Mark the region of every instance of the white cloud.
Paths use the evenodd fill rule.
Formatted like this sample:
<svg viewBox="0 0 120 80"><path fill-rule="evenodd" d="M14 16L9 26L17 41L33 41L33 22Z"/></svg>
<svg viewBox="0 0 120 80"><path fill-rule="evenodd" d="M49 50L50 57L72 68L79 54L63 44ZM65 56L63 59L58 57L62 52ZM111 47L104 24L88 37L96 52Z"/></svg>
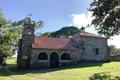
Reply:
<svg viewBox="0 0 120 80"><path fill-rule="evenodd" d="M115 36L108 40L108 44L110 45L114 45L118 48L120 48L120 35L116 35L118 36Z"/></svg>
<svg viewBox="0 0 120 80"><path fill-rule="evenodd" d="M79 27L77 28L81 28L81 26L85 26L84 27L91 23L92 19L91 15L92 15L89 11L87 14L83 13L77 14L73 14L71 15L73 19L73 25Z"/></svg>
<svg viewBox="0 0 120 80"><path fill-rule="evenodd" d="M72 25L77 27L80 28L83 26L84 27L85 27L89 24L91 24L93 17L92 18L92 14L93 13L89 12L87 13L73 14L71 15L73 23L72 21ZM92 32L96 34L97 34L97 30L96 32L95 29L92 25L91 27L87 27L86 30L88 32Z"/></svg>

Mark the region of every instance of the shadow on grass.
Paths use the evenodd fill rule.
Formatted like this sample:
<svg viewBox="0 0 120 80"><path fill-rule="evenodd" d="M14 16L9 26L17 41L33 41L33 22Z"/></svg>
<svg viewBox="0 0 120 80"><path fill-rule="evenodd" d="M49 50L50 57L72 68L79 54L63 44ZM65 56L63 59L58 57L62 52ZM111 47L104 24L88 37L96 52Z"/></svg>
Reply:
<svg viewBox="0 0 120 80"><path fill-rule="evenodd" d="M22 75L30 73L34 74L37 73L44 73L57 71L62 70L68 69L79 68L83 68L96 66L97 68L97 66L101 67L102 65L103 64L108 62L81 62L79 63L78 64L69 66L57 68L44 68L40 69L42 68L38 69L25 69L27 70L23 69L25 70L20 69L22 70L17 69L17 65L15 64L7 64L7 66L1 67L0 68L0 76L4 76L17 75Z"/></svg>
<svg viewBox="0 0 120 80"><path fill-rule="evenodd" d="M111 74L107 72L104 72L100 73L96 73L89 78L91 80L120 80L120 76L115 76L109 75Z"/></svg>

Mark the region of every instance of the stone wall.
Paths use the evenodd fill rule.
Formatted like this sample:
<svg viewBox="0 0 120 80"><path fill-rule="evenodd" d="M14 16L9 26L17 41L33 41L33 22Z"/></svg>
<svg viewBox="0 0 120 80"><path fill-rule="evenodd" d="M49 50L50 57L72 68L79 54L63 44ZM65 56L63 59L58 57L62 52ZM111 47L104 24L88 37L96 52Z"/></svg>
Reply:
<svg viewBox="0 0 120 80"><path fill-rule="evenodd" d="M48 49L32 49L31 60L31 66L32 68L36 67L40 67L38 68L43 67L50 67L50 55L54 52L58 54L59 56L59 66L64 66L73 64L77 63L77 58L76 60L77 52L78 51L66 50L62 50ZM48 56L48 60L38 60L38 56L41 52L45 52ZM63 53L66 53L70 54L71 58L71 60L61 60L61 56Z"/></svg>
<svg viewBox="0 0 120 80"><path fill-rule="evenodd" d="M34 42L34 36L35 38L34 32L34 28L35 24L31 22L33 21L30 20L30 18L26 18L25 21L24 26L23 24L23 29L21 39L19 40L18 51L17 64L18 62L18 68L22 68L20 69L25 68L25 69L29 68L30 64L31 60L30 62L31 58L31 49L32 51L31 47L32 49L32 45Z"/></svg>
<svg viewBox="0 0 120 80"><path fill-rule="evenodd" d="M111 56L111 61L120 61L120 54L118 55Z"/></svg>
<svg viewBox="0 0 120 80"><path fill-rule="evenodd" d="M83 60L94 61L104 61L108 59L109 59L108 47L107 43L107 39L102 38L88 37L81 37L80 40L81 43L81 40L84 41L84 50L85 48L84 53L81 53L83 58ZM96 54L96 49L98 49L98 54Z"/></svg>
<svg viewBox="0 0 120 80"><path fill-rule="evenodd" d="M108 52L109 48L108 50L107 39L105 38L100 38L94 37L80 36L80 38L74 38L74 40L78 43L79 49L79 56L78 54L79 58L77 56L78 59L76 60L81 61L85 60L88 61L104 61L109 60L110 56L109 51ZM99 55L96 55L96 53L95 49L99 49L98 50Z"/></svg>

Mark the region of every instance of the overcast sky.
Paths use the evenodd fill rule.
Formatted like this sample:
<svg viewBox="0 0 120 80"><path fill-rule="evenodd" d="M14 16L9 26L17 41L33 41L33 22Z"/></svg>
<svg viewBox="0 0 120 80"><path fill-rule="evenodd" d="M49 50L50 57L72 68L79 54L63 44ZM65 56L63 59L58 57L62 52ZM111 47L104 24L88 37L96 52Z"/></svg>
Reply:
<svg viewBox="0 0 120 80"><path fill-rule="evenodd" d="M65 26L69 26L73 25L79 28L83 25L84 26L85 26L90 23L92 19L91 17L91 13L87 10L89 7L89 5L92 0L0 0L0 7L2 10L4 14L7 19L11 19L17 21L22 19L26 17L30 13L32 14L31 18L37 21L41 20L42 21L44 22L44 27L41 29L39 30L42 32L49 32L57 30ZM117 36L109 40L109 44L111 44L115 45L120 48L119 42L120 38L120 36ZM94 33L96 33L96 32L93 27L89 27L91 28L87 28L86 31Z"/></svg>

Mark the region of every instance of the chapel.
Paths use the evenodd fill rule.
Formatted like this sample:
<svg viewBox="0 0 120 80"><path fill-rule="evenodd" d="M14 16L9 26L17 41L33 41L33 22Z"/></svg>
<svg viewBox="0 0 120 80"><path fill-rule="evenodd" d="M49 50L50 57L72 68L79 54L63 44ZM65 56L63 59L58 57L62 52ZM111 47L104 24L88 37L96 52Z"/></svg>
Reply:
<svg viewBox="0 0 120 80"><path fill-rule="evenodd" d="M84 27L81 28L79 32L75 35L71 37L67 38L57 38L41 36L35 36L34 32L35 30L35 22L32 21L28 18L27 18L23 26L23 29L22 34L20 40L19 38L18 53L17 58L18 68L37 68L50 67L54 68L64 66L73 65L78 63L82 61L105 61L109 59L109 55L108 46L107 42L108 38L98 35L91 33L85 31Z"/></svg>

